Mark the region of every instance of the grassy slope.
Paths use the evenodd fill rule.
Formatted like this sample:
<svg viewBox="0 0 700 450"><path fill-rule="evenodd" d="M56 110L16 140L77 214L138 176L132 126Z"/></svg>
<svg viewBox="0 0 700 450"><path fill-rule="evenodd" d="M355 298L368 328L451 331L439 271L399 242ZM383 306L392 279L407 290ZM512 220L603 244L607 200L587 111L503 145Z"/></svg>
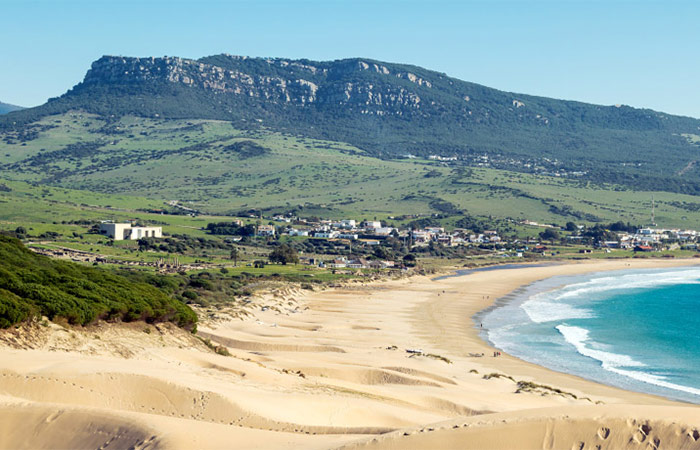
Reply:
<svg viewBox="0 0 700 450"><path fill-rule="evenodd" d="M652 194L657 202L657 221L660 225L700 228L700 213L692 211L699 201L697 197L660 192L640 192L613 186L584 184L578 180L539 176L489 169L463 171L427 160L381 160L365 156L363 152L346 144L293 137L271 132L247 132L234 129L230 123L220 121L143 119L127 117L113 124L86 114L66 114L45 118L39 125L54 127L38 131L34 139L22 142L12 135L0 136L0 162L4 179L46 183L76 190L48 188L38 197L36 188L21 189L21 184L8 183L14 192L0 194L0 200L7 207L1 219L19 222L52 215L60 220L74 220L78 209L82 217L127 219L131 214L117 209L162 208L164 201L175 199L205 211L221 214L248 209L277 207L283 210L305 205L303 215L370 217L437 212L435 199L444 200L471 214L559 223L592 220L644 222L649 221L649 205ZM271 150L262 156L244 157L226 147L243 140L251 140ZM96 143L99 147L74 158L62 152L69 144ZM180 226L202 226L183 218ZM104 210L107 204L116 210Z"/></svg>

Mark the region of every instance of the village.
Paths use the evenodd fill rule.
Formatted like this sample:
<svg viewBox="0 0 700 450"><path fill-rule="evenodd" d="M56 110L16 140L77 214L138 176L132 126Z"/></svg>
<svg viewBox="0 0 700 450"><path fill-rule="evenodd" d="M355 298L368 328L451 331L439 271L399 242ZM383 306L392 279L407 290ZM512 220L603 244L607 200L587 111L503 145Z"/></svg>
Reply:
<svg viewBox="0 0 700 450"><path fill-rule="evenodd" d="M437 249L451 250L463 255L469 252L491 258L531 258L560 256L563 248L581 254L596 252L609 253L622 250L638 253L679 250L697 250L698 231L649 227L620 229L619 224L611 224L608 228L598 225L591 227L569 223L564 227L524 220L517 224L535 230L530 237L516 237L512 234L503 235L493 228L477 232L463 228L447 229L441 226L427 226L419 228L391 226L381 220L329 219L307 219L285 215L266 216L257 216L252 224L251 218L239 219L209 225L229 225L234 228L218 232L215 226L207 230L215 234L223 234L224 241L232 245L241 243L259 245L306 243L317 245L322 241L327 243L333 251L325 251L323 247L315 247L313 252L300 251L297 263L329 269L403 269L415 265L416 256L430 254ZM160 239L167 236L160 227L138 226L128 223L114 223L106 221L99 225L99 233L115 240ZM389 247L403 250L389 254L381 249ZM344 252L337 252L336 248L343 248Z"/></svg>

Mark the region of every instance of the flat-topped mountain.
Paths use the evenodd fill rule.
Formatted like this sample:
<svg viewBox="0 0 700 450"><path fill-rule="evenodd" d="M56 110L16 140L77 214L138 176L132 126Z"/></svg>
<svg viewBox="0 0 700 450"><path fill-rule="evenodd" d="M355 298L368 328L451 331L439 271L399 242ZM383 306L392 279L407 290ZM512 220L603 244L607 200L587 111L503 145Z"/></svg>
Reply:
<svg viewBox="0 0 700 450"><path fill-rule="evenodd" d="M700 139L700 120L625 106L604 106L503 92L419 67L357 58L325 62L303 60L252 58L222 54L194 60L174 57L152 58L105 56L94 62L81 83L43 106L22 111L0 119L0 130L17 129L44 116L78 110L108 117L136 116L165 119L213 119L230 121L239 129L263 128L309 137L349 143L375 157L392 158L413 155L455 159L461 164L486 166L526 172L536 169L554 174L679 192L700 193L700 166L696 163Z"/></svg>

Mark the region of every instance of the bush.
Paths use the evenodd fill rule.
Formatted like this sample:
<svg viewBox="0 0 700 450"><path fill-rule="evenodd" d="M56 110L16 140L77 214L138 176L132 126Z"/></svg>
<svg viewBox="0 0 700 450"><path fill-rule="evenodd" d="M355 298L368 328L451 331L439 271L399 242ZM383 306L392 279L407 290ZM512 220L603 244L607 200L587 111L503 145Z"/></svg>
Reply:
<svg viewBox="0 0 700 450"><path fill-rule="evenodd" d="M187 290L182 293L182 295L183 297L191 300L196 300L198 297L198 293L192 290Z"/></svg>
<svg viewBox="0 0 700 450"><path fill-rule="evenodd" d="M170 321L189 330L195 330L197 318L194 312L184 304L168 296L153 286L142 282L135 282L106 270L53 259L31 252L17 239L0 235L0 327L5 328L34 316L44 315L53 320L65 321L69 324L85 325L99 319L112 320L157 322Z"/></svg>

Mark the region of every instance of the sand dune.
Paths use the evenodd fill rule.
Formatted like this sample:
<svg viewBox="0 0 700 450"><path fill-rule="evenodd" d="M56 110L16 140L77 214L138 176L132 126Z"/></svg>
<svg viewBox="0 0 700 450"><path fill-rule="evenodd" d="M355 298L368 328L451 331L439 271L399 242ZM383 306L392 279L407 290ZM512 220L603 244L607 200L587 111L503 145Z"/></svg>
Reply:
<svg viewBox="0 0 700 450"><path fill-rule="evenodd" d="M126 420L116 416L93 411L69 408L65 409L53 407L11 403L9 404L0 404L0 448L17 449L117 449L131 448L135 450L144 450L162 448L162 440L156 437L153 430L132 420Z"/></svg>
<svg viewBox="0 0 700 450"><path fill-rule="evenodd" d="M595 449L695 449L700 447L700 431L695 427L683 423L698 421L694 413L689 415L689 408L627 406L623 407L603 406L591 406L536 410L514 413L495 414L460 420L454 420L414 429L407 429L360 441L341 447L345 449L419 449L452 448L485 450L496 449L570 449L574 450Z"/></svg>
<svg viewBox="0 0 700 450"><path fill-rule="evenodd" d="M485 272L438 281L416 278L316 292L285 291L248 305L250 317L203 323L200 335L226 347L232 356L218 355L193 336L169 326L108 325L69 330L53 325L9 330L0 336L0 448L335 448L339 447L424 448L700 448L700 408L612 388L535 366L511 357L478 357L493 352L477 335L471 317L499 297L524 284L553 275L639 266L679 263L667 261L604 262ZM562 390L563 394L545 388L519 393L515 381L532 381Z"/></svg>

